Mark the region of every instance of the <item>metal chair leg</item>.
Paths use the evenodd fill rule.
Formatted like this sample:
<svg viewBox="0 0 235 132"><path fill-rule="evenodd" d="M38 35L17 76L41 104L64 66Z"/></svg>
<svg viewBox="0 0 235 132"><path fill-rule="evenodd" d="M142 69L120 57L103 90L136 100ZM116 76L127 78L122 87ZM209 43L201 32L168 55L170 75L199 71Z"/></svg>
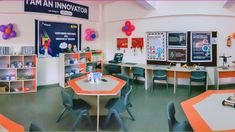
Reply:
<svg viewBox="0 0 235 132"><path fill-rule="evenodd" d="M134 122L135 120L135 119L128 108L128 106L126 109L129 115Z"/></svg>
<svg viewBox="0 0 235 132"><path fill-rule="evenodd" d="M119 114L115 109L113 112L116 118L124 132L127 132L127 130L122 119L121 119Z"/></svg>
<svg viewBox="0 0 235 132"><path fill-rule="evenodd" d="M111 117L112 113L109 109L109 111L108 114L105 120L104 127L105 128L106 128Z"/></svg>
<svg viewBox="0 0 235 132"><path fill-rule="evenodd" d="M90 111L86 111L85 114L87 118L89 124L92 129L93 124L92 123L92 122L89 112Z"/></svg>
<svg viewBox="0 0 235 132"><path fill-rule="evenodd" d="M60 115L56 122L58 123L61 119L63 115L67 109L65 107L64 109Z"/></svg>
<svg viewBox="0 0 235 132"><path fill-rule="evenodd" d="M79 120L80 121L83 114L81 111L78 115L78 116L73 124L71 128L71 131L74 131L76 128L77 124L79 124Z"/></svg>
<svg viewBox="0 0 235 132"><path fill-rule="evenodd" d="M191 96L191 80L189 86L188 96Z"/></svg>

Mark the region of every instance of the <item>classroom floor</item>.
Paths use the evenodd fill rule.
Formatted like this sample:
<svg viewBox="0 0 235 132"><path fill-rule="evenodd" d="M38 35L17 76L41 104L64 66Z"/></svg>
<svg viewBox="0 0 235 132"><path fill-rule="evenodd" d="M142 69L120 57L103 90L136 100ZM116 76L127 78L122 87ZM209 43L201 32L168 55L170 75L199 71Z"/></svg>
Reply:
<svg viewBox="0 0 235 132"><path fill-rule="evenodd" d="M41 123L49 131L68 131L74 121L74 118L68 114L58 123L56 123L56 119L63 108L62 102L60 94L60 89L58 85L52 85L54 86L40 87L37 93L23 94L0 95L0 113L17 122L21 124L25 127L25 130L28 130L29 126L32 121L36 121ZM178 86L177 89L176 94L173 94L173 87L174 86L170 85L168 93L163 85L154 91L150 89L146 91L144 89L144 83L140 81L131 84L133 85L133 91L131 97L131 101L133 105L131 110L136 120L135 121L131 121L127 113L122 114L122 119L124 119L126 127L130 131L168 131L168 125L166 117L166 105L168 101L174 101L176 108L176 118L180 121L187 119L179 103L188 99L188 87L184 86ZM93 123L93 128L88 128L86 120L83 120L81 124L79 124L76 130L81 131L96 131L96 116L92 117ZM101 127L101 131L122 131L114 117L111 122L106 129ZM203 92L204 89L195 87L195 90L193 90L191 97L195 96ZM105 118L101 118L101 126L104 119Z"/></svg>

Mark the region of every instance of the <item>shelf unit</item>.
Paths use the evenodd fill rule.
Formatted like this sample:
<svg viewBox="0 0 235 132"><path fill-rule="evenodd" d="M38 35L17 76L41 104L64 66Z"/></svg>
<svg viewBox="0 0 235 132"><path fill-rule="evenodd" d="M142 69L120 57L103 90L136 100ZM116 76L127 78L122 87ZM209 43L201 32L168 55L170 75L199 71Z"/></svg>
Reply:
<svg viewBox="0 0 235 132"><path fill-rule="evenodd" d="M73 53L61 53L59 59L59 66L60 86L64 88L69 87L68 82L70 79L71 75L78 73L88 73L92 71L101 72L102 72L103 62L103 52L101 51L94 51L92 52Z"/></svg>
<svg viewBox="0 0 235 132"><path fill-rule="evenodd" d="M0 55L0 94L22 93L36 92L37 90L37 59L36 55Z"/></svg>

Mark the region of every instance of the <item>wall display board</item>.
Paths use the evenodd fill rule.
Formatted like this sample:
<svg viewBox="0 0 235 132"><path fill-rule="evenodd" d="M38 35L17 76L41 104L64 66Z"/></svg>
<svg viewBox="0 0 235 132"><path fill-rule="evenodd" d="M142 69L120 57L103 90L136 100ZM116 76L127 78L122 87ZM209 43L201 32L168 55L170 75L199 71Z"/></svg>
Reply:
<svg viewBox="0 0 235 132"><path fill-rule="evenodd" d="M40 21L36 21L36 51L38 55L38 57L59 57L59 53L69 53L76 52L78 51L78 47L80 50L81 44L81 42L79 41L81 37L81 34L79 30L81 30L81 26L77 24L63 23L54 22ZM78 46L79 43L79 47Z"/></svg>
<svg viewBox="0 0 235 132"><path fill-rule="evenodd" d="M171 62L187 62L187 49L185 48L168 48L168 61Z"/></svg>
<svg viewBox="0 0 235 132"><path fill-rule="evenodd" d="M212 41L212 36L211 32L191 32L191 62L212 62L212 44L211 39Z"/></svg>
<svg viewBox="0 0 235 132"><path fill-rule="evenodd" d="M147 32L147 37L146 41L147 45L147 60L164 61L166 61L166 42L167 44L166 37L166 32Z"/></svg>
<svg viewBox="0 0 235 132"><path fill-rule="evenodd" d="M168 32L168 47L187 47L187 33L185 32Z"/></svg>
<svg viewBox="0 0 235 132"><path fill-rule="evenodd" d="M86 6L70 2L63 0L24 0L24 11L27 12L47 13L52 14L67 16L70 16L75 17L88 19L89 15L89 8Z"/></svg>

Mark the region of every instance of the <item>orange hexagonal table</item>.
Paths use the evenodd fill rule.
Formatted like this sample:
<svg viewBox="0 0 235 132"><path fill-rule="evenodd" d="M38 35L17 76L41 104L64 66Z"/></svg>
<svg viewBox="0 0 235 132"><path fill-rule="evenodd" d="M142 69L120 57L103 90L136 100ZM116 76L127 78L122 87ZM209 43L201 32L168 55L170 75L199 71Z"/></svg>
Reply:
<svg viewBox="0 0 235 132"><path fill-rule="evenodd" d="M77 95L92 95L97 96L97 132L99 129L99 96L106 96L113 95L117 95L126 83L124 80L120 79L110 75L106 75L102 76L102 79L104 79L107 81L101 81L97 83L90 83L87 78L87 76L83 76L69 81L69 84L73 90L74 90Z"/></svg>
<svg viewBox="0 0 235 132"><path fill-rule="evenodd" d="M211 131L227 131L225 132L231 131L235 132L235 123L234 125L235 117L235 108L228 106L223 106L222 104L223 100L227 99L229 96L233 96L235 92L235 90L209 90L197 96L185 101L181 103L181 105L194 131L206 132Z"/></svg>
<svg viewBox="0 0 235 132"><path fill-rule="evenodd" d="M9 132L24 132L24 127L19 124L18 124L11 120L1 114L0 115L0 132L8 131Z"/></svg>

